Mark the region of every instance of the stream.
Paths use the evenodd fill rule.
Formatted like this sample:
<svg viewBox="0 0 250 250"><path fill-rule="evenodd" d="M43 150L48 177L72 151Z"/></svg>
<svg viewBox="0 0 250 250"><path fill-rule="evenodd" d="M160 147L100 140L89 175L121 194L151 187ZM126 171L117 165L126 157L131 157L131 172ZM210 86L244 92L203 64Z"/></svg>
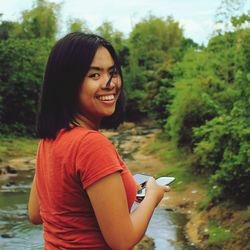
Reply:
<svg viewBox="0 0 250 250"><path fill-rule="evenodd" d="M27 170L25 171L18 171L18 175L12 175L8 178L3 180L1 175L0 178L0 250L43 250L43 245L42 226L31 225L27 218L27 207L28 197L34 172L34 170ZM183 230L187 220L186 216L171 210L168 210L158 205L148 227L146 234L154 240L156 250L198 250L187 241ZM125 141L130 142L131 136L144 136L153 131L144 129L139 130L135 129L122 132L110 138L118 149L124 160L133 160L133 153L138 145L135 145L131 152L123 150L122 146Z"/></svg>

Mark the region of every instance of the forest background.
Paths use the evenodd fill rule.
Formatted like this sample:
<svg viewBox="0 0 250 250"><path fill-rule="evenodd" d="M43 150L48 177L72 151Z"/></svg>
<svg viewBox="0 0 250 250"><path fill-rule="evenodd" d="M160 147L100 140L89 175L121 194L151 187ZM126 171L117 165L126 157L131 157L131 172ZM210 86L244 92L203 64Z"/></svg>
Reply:
<svg viewBox="0 0 250 250"><path fill-rule="evenodd" d="M117 50L122 65L127 99L126 110L126 120L137 122L148 120L155 121L154 125L162 130L161 141L171 141L177 150L191 156L187 162L187 168L196 175L206 179L210 193L206 204L227 201L244 208L250 219L250 159L250 29L250 12L235 16L234 12L239 10L240 1L221 1L221 7L215 15L220 28L216 30L206 46L195 43L192 39L184 37L184 31L180 24L170 16L165 18L148 15L135 25L127 38L118 30L114 29L111 22L104 22L95 30L91 30L83 19L71 19L68 23L68 31L83 31L97 33L109 40ZM21 20L17 22L1 20L0 25L0 132L2 138L13 136L35 137L34 129L40 90L45 66L49 52L55 42L58 29L60 5L42 0L36 0L32 9L23 12Z"/></svg>

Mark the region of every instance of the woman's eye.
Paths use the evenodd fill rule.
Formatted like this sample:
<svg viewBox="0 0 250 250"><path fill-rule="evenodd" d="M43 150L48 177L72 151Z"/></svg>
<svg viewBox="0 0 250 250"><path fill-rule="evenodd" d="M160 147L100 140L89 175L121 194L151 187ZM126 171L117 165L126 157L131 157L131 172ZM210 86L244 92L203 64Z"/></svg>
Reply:
<svg viewBox="0 0 250 250"><path fill-rule="evenodd" d="M97 79L101 76L97 73L92 73L94 74L90 74L89 77L95 79Z"/></svg>

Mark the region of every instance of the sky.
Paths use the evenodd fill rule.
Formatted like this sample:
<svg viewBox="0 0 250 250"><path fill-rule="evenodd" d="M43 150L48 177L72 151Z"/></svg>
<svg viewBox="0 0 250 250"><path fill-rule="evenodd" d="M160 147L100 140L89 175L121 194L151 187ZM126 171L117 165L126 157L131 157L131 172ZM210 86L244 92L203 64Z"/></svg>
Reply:
<svg viewBox="0 0 250 250"><path fill-rule="evenodd" d="M60 20L65 24L71 18L79 18L86 21L88 26L91 30L95 29L105 21L109 21L112 22L114 28L122 32L127 36L128 36L135 24L139 22L149 14L159 17L165 18L171 16L177 21L184 30L184 36L190 38L200 44L206 44L215 29L215 14L222 0L54 0L49 2L62 3ZM30 0L0 0L0 11L3 15L2 20L6 20L17 21L21 16L21 12L32 8L34 1ZM243 9L244 13L250 10L250 0L244 0L245 4ZM66 25L60 26L62 33L66 32Z"/></svg>

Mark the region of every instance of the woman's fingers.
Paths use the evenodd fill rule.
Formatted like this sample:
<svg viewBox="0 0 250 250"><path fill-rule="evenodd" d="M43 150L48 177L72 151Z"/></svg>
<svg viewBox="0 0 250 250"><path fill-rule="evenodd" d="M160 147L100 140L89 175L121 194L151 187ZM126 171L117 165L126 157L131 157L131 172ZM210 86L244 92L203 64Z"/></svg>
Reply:
<svg viewBox="0 0 250 250"><path fill-rule="evenodd" d="M141 190L142 187L141 186L139 183L136 183L137 189L137 191Z"/></svg>
<svg viewBox="0 0 250 250"><path fill-rule="evenodd" d="M172 189L168 186L164 186L164 191L166 192L168 192Z"/></svg>

